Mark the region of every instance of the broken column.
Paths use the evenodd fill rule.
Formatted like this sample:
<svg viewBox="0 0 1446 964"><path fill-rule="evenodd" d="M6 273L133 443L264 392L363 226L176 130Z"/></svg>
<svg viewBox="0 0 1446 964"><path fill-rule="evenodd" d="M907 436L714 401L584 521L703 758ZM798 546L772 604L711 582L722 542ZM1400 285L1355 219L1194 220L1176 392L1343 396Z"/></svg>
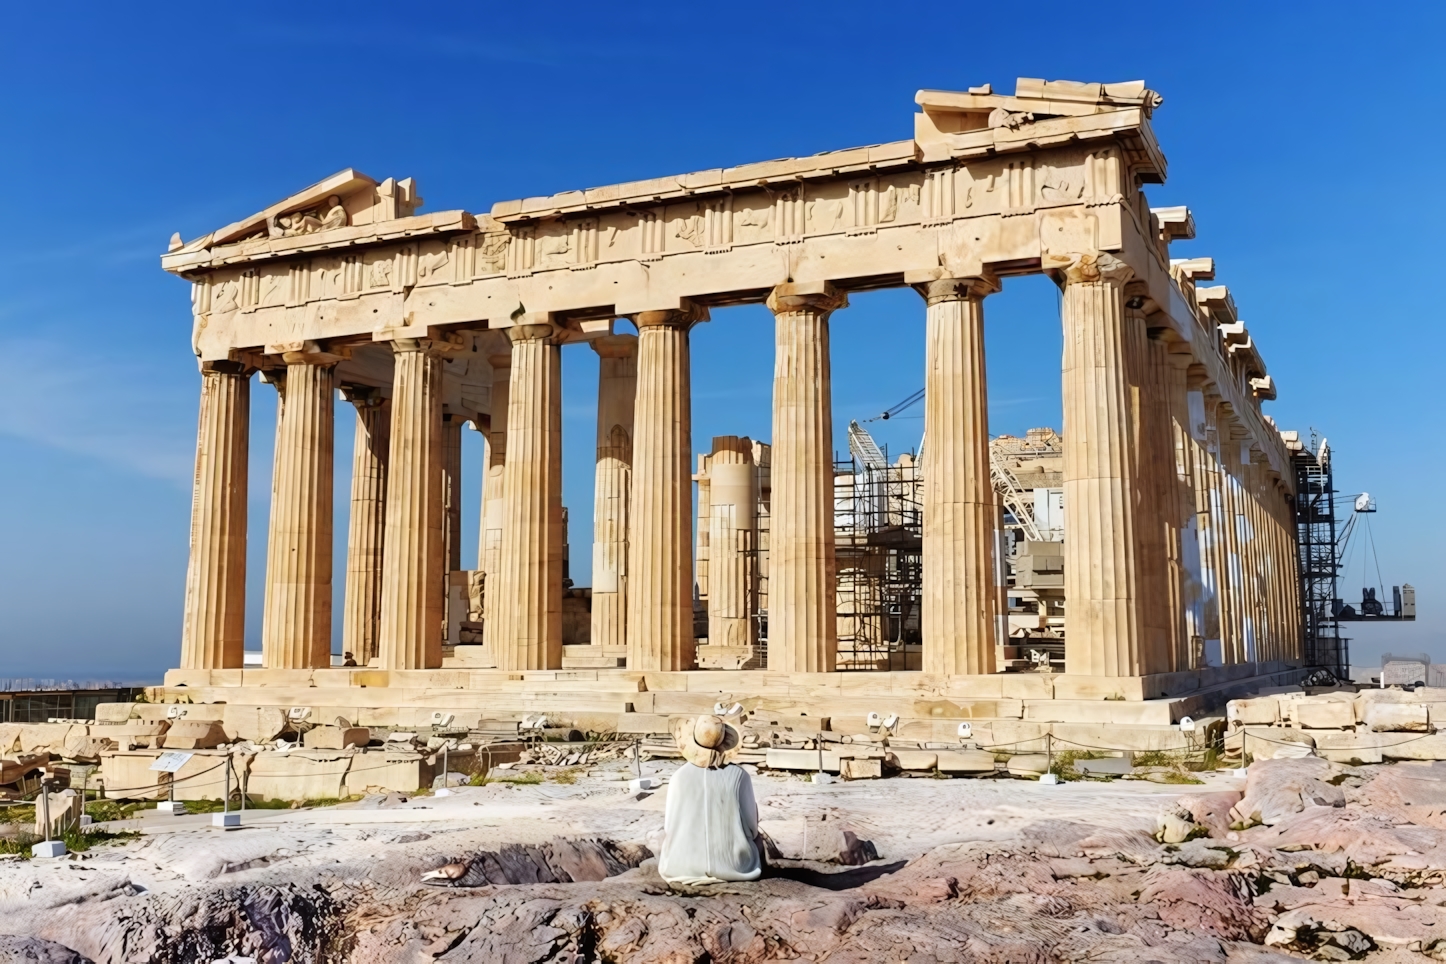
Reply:
<svg viewBox="0 0 1446 964"><path fill-rule="evenodd" d="M629 514L633 452L634 416L638 368L638 337L629 335L613 335L593 340L592 347L599 357L591 623L590 644L603 655L627 655L626 612L628 573Z"/></svg>
<svg viewBox="0 0 1446 964"><path fill-rule="evenodd" d="M769 613L769 669L786 672L833 672L836 668L837 642L833 510L833 453L828 316L847 304L847 298L827 282L801 284L791 283L775 286L766 302L775 316L775 371L773 391Z"/></svg>
<svg viewBox="0 0 1446 964"><path fill-rule="evenodd" d="M990 469L987 386L985 372L983 298L1000 288L994 277L940 279L918 287L927 304L925 408L925 445L922 452L923 504L922 620L924 672L945 674L979 674L995 672L997 591L994 559L998 510Z"/></svg>
<svg viewBox="0 0 1446 964"><path fill-rule="evenodd" d="M343 395L356 409L356 427L354 441L342 647L363 666L378 655L385 520L386 482L391 430L391 402L377 388L344 386Z"/></svg>
<svg viewBox="0 0 1446 964"><path fill-rule="evenodd" d="M629 525L626 618L629 669L673 671L695 668L692 595L692 541L691 420L689 330L694 323L707 320L707 311L685 302L679 309L641 312L633 319L638 328L637 392Z"/></svg>
<svg viewBox="0 0 1446 964"><path fill-rule="evenodd" d="M286 373L277 383L280 396L268 548L262 639L264 667L294 669L329 667L331 653L335 367L340 358L310 343L305 350L285 353Z"/></svg>
<svg viewBox="0 0 1446 964"><path fill-rule="evenodd" d="M236 361L203 362L201 398L196 452L189 556L183 624L182 669L240 668L243 664L247 527L247 495L250 371Z"/></svg>
<svg viewBox="0 0 1446 964"><path fill-rule="evenodd" d="M756 513L755 469L752 456L753 444L750 439L722 435L713 439L708 471L709 511L707 520L709 577L707 603L709 647L725 646L747 650L744 662L751 658L757 636L753 616Z"/></svg>
<svg viewBox="0 0 1446 964"><path fill-rule="evenodd" d="M393 341L394 373L380 624L380 666L394 670L440 668L443 618L445 547L444 543L442 386L443 378L442 352L450 346L432 339L400 339Z"/></svg>

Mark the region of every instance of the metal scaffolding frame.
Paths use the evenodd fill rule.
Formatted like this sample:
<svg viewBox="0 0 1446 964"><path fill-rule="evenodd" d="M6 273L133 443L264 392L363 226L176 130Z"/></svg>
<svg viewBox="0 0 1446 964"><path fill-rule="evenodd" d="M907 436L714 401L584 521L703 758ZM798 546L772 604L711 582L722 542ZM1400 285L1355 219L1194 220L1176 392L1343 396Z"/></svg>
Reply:
<svg viewBox="0 0 1446 964"><path fill-rule="evenodd" d="M1293 456L1297 485L1295 509L1298 537L1304 657L1307 665L1325 669L1340 679L1347 679L1350 669L1348 640L1340 636L1336 615L1339 604L1337 583L1340 567L1331 451L1326 440L1317 438L1313 433L1309 447Z"/></svg>
<svg viewBox="0 0 1446 964"><path fill-rule="evenodd" d="M918 670L922 581L922 509L918 464L889 464L888 455L856 421L849 428L850 459L835 461L835 519L838 662L839 670Z"/></svg>

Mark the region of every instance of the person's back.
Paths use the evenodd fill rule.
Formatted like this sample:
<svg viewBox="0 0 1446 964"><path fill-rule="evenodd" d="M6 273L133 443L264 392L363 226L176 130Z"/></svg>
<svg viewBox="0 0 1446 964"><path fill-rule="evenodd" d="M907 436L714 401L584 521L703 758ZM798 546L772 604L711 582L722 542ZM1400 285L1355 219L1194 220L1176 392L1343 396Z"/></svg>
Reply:
<svg viewBox="0 0 1446 964"><path fill-rule="evenodd" d="M704 717L685 726L677 735L687 761L670 779L665 814L665 839L657 868L664 879L676 883L701 883L756 880L762 874L757 838L757 809L750 776L741 766L723 763L725 739L736 745L736 733L716 717Z"/></svg>

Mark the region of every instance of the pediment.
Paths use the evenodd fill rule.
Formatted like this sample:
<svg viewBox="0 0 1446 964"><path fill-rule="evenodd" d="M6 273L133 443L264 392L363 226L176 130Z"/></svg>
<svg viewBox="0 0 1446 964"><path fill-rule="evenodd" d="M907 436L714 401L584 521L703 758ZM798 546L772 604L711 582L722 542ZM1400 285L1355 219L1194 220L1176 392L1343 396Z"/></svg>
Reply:
<svg viewBox="0 0 1446 964"><path fill-rule="evenodd" d="M178 238L172 238L170 253L191 251L266 237L276 238L318 233L346 226L367 224L411 216L422 204L413 178L377 180L348 167L256 213L185 244L178 244Z"/></svg>

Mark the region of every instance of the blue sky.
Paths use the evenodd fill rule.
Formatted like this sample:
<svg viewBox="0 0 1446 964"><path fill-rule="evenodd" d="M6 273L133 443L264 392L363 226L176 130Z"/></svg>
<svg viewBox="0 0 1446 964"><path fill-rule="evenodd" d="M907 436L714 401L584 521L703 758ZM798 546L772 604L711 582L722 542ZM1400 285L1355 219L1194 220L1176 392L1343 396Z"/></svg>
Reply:
<svg viewBox="0 0 1446 964"><path fill-rule="evenodd" d="M1283 427L1324 432L1336 448L1341 489L1375 494L1381 510L1372 521L1384 581L1418 586L1421 621L1359 632L1356 663L1367 666L1382 648L1446 658L1442 621L1444 514L1440 508L1443 334L1439 293L1444 190L1440 46L1446 19L1439 4L1212 4L971 6L958 4L423 5L353 4L35 4L10 7L0 44L0 177L7 186L0 246L0 676L153 678L174 662L178 647L197 392L186 284L161 273L157 258L173 230L189 238L261 208L342 167L417 180L428 209L486 210L492 201L910 137L915 89L991 84L1010 92L1017 75L1107 82L1142 78L1166 97L1154 126L1171 165L1168 183L1149 190L1152 205L1191 205L1200 235L1175 253L1214 256L1281 390L1267 409ZM1059 424L1057 293L1045 279L1013 279L986 303L992 432ZM872 416L921 386L923 304L910 291L862 294L833 320L836 424ZM715 433L768 437L772 334L764 308L721 310L694 334L694 445L702 451ZM595 356L581 347L565 350L565 488L580 583L589 557ZM274 392L253 386L251 636L258 637ZM468 437L466 553L475 553L480 443ZM897 419L878 434L895 452L917 445L921 420ZM346 488L352 415L338 411L338 495Z"/></svg>

